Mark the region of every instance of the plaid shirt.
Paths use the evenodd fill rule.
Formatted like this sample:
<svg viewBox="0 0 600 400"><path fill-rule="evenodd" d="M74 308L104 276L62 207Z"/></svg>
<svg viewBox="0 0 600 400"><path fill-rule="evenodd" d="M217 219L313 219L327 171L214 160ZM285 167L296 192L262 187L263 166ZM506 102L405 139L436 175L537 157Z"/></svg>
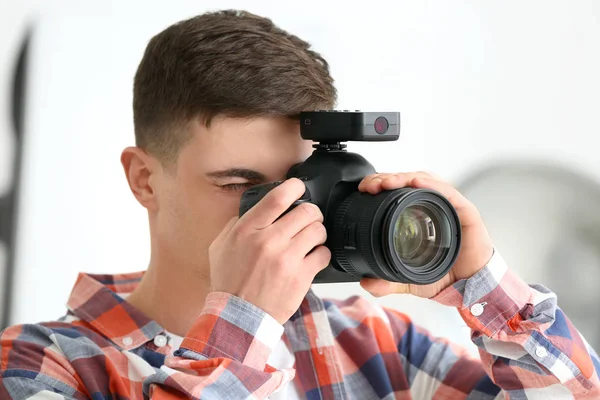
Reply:
<svg viewBox="0 0 600 400"><path fill-rule="evenodd" d="M409 317L395 310L380 307L356 296L343 301L323 300L309 292L297 312L283 327L267 314L251 304L227 293L212 293L207 298L205 308L173 356L163 328L123 300L123 294L130 293L142 277L142 273L110 276L80 274L68 302L69 312L60 321L10 327L1 334L0 399L221 399L264 399L292 380L302 388L308 399L492 399L506 396L513 399L600 398L599 358L556 304L556 295L541 286L528 286L507 269L497 252L488 265L472 278L458 282L432 299L455 308L472 330L472 340L480 349L480 359L470 357L468 352L442 339L434 338L411 322ZM277 370L266 364L269 354L282 335L296 357L295 369Z"/></svg>

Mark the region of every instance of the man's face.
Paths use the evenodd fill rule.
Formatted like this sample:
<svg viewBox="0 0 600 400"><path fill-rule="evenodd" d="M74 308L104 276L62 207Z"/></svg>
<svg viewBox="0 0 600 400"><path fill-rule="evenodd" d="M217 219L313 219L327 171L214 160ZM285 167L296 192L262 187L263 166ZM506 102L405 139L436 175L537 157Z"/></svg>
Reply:
<svg viewBox="0 0 600 400"><path fill-rule="evenodd" d="M208 263L208 247L230 219L238 215L239 204L242 192L252 185L284 179L289 168L296 163L304 161L312 152L312 142L301 139L298 123L285 118L267 118L237 119L218 117L211 122L210 129L199 123L191 125L192 137L180 151L175 173L163 173L157 178L156 193L158 204L153 235L154 245L158 245L172 260L192 267L195 275L209 276Z"/></svg>

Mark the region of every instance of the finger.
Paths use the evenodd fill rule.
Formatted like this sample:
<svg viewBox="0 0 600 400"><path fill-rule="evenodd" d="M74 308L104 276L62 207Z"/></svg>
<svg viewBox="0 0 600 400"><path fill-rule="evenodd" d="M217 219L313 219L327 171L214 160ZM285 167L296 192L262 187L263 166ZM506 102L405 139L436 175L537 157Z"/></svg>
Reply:
<svg viewBox="0 0 600 400"><path fill-rule="evenodd" d="M433 178L428 172L418 171L420 172L399 173L388 176L381 182L381 188L384 190L393 190L411 186L411 182L416 178Z"/></svg>
<svg viewBox="0 0 600 400"><path fill-rule="evenodd" d="M374 195L384 190L390 190L399 189L410 185L410 182L417 177L426 177L430 179L431 175L425 172L411 172L409 173L382 174L370 175L364 182L361 187L359 184L359 191L362 187L362 191L364 191Z"/></svg>
<svg viewBox="0 0 600 400"><path fill-rule="evenodd" d="M363 192L366 192L371 194L374 195L382 191L381 184L382 179L381 177L378 177L374 178L366 184L363 188Z"/></svg>
<svg viewBox="0 0 600 400"><path fill-rule="evenodd" d="M269 229L272 230L275 234L288 239L295 237L300 232L315 222L319 223L323 223L323 215L318 206L311 203L302 203L275 222L273 224Z"/></svg>
<svg viewBox="0 0 600 400"><path fill-rule="evenodd" d="M303 182L296 178L292 178L287 180L267 193L260 201L243 215L240 220L245 224L255 229L263 229L271 225L275 221L292 205L294 201L299 199L304 193L306 188Z"/></svg>
<svg viewBox="0 0 600 400"><path fill-rule="evenodd" d="M314 222L307 226L298 233L292 240L289 247L289 251L296 255L304 257L312 250L319 245L324 244L327 238L327 233L324 225L320 222Z"/></svg>
<svg viewBox="0 0 600 400"><path fill-rule="evenodd" d="M363 185L371 180L376 177L383 175L385 173L373 173L375 174L371 174L364 176L359 185L359 188Z"/></svg>
<svg viewBox="0 0 600 400"><path fill-rule="evenodd" d="M394 175L390 173L380 173L378 174L374 174L366 176L361 182L358 187L359 191L366 192L372 194L376 194L381 191L381 182L388 177Z"/></svg>
<svg viewBox="0 0 600 400"><path fill-rule="evenodd" d="M391 294L399 294L410 293L410 289L408 284L393 282L386 281L381 279L363 278L360 282L361 287L376 297L380 297L385 296Z"/></svg>
<svg viewBox="0 0 600 400"><path fill-rule="evenodd" d="M331 258L331 252L327 247L323 246L318 246L309 254L305 257L304 262L305 267L314 275L324 269L329 265Z"/></svg>
<svg viewBox="0 0 600 400"><path fill-rule="evenodd" d="M387 173L374 173L376 174L371 174L364 177L359 184L358 189L362 191L366 185L374 179L374 178L379 177L379 178L384 175L390 175Z"/></svg>

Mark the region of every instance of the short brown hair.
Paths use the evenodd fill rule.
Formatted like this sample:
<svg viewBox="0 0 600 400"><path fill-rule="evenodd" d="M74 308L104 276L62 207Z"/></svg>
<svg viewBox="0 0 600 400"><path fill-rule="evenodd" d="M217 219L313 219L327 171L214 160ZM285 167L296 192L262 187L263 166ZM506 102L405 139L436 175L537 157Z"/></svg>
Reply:
<svg viewBox="0 0 600 400"><path fill-rule="evenodd" d="M334 108L337 96L326 60L318 53L310 49L310 44L278 28L271 20L245 11L224 10L206 13L172 25L152 38L148 44L134 79L133 107L136 145L163 160L175 160L180 148L188 138L186 126L191 119L198 118L207 126L216 115L239 117L278 115L294 118L303 110Z"/></svg>

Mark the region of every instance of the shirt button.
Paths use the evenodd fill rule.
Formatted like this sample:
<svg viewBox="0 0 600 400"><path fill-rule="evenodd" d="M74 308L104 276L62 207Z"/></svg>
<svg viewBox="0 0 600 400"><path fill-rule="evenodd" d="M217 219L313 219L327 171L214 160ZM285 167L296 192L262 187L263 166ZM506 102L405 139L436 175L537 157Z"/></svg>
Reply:
<svg viewBox="0 0 600 400"><path fill-rule="evenodd" d="M477 303L473 305L472 305L470 309L472 315L477 316L475 317L480 316L482 315L484 311L484 307L482 304L478 303Z"/></svg>
<svg viewBox="0 0 600 400"><path fill-rule="evenodd" d="M543 347L542 346L538 346L535 352L538 357L543 358L547 356L548 354L547 350Z"/></svg>
<svg viewBox="0 0 600 400"><path fill-rule="evenodd" d="M130 346L133 342L132 338L130 337L126 337L122 339L122 341L123 345L128 346Z"/></svg>
<svg viewBox="0 0 600 400"><path fill-rule="evenodd" d="M167 339L165 336L161 335L157 335L154 339L154 343L158 348L165 346L167 343Z"/></svg>

